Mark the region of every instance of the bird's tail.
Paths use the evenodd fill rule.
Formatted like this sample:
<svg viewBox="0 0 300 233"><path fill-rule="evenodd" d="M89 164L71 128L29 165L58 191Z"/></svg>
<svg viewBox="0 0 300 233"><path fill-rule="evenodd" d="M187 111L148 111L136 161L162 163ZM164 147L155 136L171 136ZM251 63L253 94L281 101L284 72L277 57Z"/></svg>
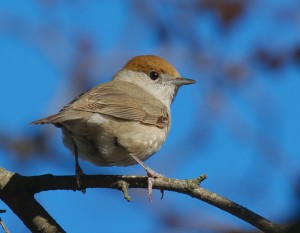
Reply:
<svg viewBox="0 0 300 233"><path fill-rule="evenodd" d="M36 121L31 122L30 124L33 125L53 124L57 126L59 126L64 123L75 120L79 120L86 117L89 118L91 114L92 113L86 112L80 112L80 115L78 111L60 111L59 113L43 118Z"/></svg>
<svg viewBox="0 0 300 233"><path fill-rule="evenodd" d="M37 125L41 124L39 125L48 124L54 124L59 122L62 117L60 113L59 113L52 115L35 121L34 121L28 124L33 125Z"/></svg>

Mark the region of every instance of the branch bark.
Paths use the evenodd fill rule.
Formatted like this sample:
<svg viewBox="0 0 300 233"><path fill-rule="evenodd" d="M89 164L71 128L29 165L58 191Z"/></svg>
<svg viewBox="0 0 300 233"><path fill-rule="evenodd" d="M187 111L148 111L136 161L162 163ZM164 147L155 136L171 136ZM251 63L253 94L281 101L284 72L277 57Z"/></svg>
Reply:
<svg viewBox="0 0 300 233"><path fill-rule="evenodd" d="M15 173L12 173L0 167L0 197L10 208L23 222L27 227L29 229L33 232L52 233L65 232L48 213L35 199L34 196L35 192L28 186L28 182L30 182L30 177L21 176Z"/></svg>
<svg viewBox="0 0 300 233"><path fill-rule="evenodd" d="M58 224L34 198L34 194L44 191L55 190L78 190L75 176L56 176L52 175L28 176L22 176L16 173L10 172L0 167L0 197L14 212L32 232L43 232L47 233L58 232L65 232ZM217 194L209 191L199 186L202 181L207 177L199 176L198 178L181 180L168 178L164 177L155 179L153 183L153 189L172 191L188 195L199 200L206 202L231 214L249 223L264 232L273 233L277 233L286 232L283 226L274 223L251 211L244 207ZM82 179L82 183L86 186L83 188L107 188L118 189L122 191L126 200L130 200L127 188L148 188L147 177L139 176L105 175L85 175Z"/></svg>

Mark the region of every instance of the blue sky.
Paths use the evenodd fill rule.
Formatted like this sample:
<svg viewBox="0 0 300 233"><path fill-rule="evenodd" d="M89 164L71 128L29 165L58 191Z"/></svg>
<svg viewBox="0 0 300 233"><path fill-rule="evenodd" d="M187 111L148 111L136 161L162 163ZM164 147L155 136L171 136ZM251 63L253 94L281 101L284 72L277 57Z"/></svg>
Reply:
<svg viewBox="0 0 300 233"><path fill-rule="evenodd" d="M52 154L45 156L34 151L24 159L20 150L11 150L0 136L0 165L11 171L27 175L46 174L73 175L73 159L62 145L60 131L52 126L29 126L29 122L56 112L65 104L87 88L110 79L132 56L143 54L154 54L162 56L175 65L183 76L197 80L197 84L183 87L176 98L172 107L172 129L163 148L146 163L158 172L174 178L193 178L202 173L207 173L210 178L203 183L203 187L241 204L263 216L278 223L287 221L294 215L296 202L294 188L299 179L300 151L299 137L300 127L300 115L299 100L300 96L299 61L293 58L293 51L300 47L299 6L298 1L255 1L245 4L241 15L226 26L216 12L202 6L198 10L193 7L193 1L180 7L181 1L158 1L158 3L130 1L0 1L0 123L0 134L10 138L23 140L41 132L46 132L48 145L52 150ZM145 190L129 190L133 200L128 204L117 190L88 190L84 196L79 192L54 191L38 194L37 198L67 232L83 232L87 230L111 232L212 232L211 227L218 233L218 227L252 229L248 224L212 206L175 193L166 192L164 200L159 200L160 192L155 192L153 204L149 204ZM80 161L86 174L145 174L139 166L102 168ZM11 232L28 232L24 226L10 210L1 202L1 209L6 208L8 212L1 217ZM265 54L279 59L279 68L270 66Z"/></svg>

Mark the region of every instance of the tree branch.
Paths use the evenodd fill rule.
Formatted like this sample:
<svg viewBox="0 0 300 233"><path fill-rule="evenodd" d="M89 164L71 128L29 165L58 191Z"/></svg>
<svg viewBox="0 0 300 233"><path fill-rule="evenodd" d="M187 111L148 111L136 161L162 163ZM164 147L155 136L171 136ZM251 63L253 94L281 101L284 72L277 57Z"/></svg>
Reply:
<svg viewBox="0 0 300 233"><path fill-rule="evenodd" d="M22 176L16 173L12 173L0 167L0 197L17 215L32 232L65 232L32 196L37 193L44 191L55 190L78 190L75 176L55 176L51 175L31 176ZM200 182L204 180L207 176L201 176L195 179L187 179L183 180L167 178L158 178L153 181L153 189L172 191L185 194L208 203L229 213L249 223L264 232L273 233L280 233L286 231L283 227L268 220L242 206L223 197L215 193L209 191L199 186ZM147 188L147 177L139 176L105 175L85 175L82 179L85 188L107 188L118 189L122 191L126 200L129 200L128 188Z"/></svg>
<svg viewBox="0 0 300 233"><path fill-rule="evenodd" d="M10 208L23 222L32 232L55 233L61 232L65 232L48 213L34 198L35 192L28 186L28 182L30 182L30 177L26 177L15 174L8 171L0 167L0 197Z"/></svg>

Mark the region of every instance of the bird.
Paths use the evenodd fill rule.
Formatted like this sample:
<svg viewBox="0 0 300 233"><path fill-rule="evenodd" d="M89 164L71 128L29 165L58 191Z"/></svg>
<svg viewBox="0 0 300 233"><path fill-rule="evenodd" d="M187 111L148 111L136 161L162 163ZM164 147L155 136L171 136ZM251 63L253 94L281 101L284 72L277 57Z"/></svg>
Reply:
<svg viewBox="0 0 300 233"><path fill-rule="evenodd" d="M66 105L57 114L55 114L30 123L35 125L51 124L62 129L63 141L64 145L71 151L75 158L75 170L78 186L81 187L81 178L84 174L80 166L78 158L89 161L97 166L128 166L136 164L140 164L146 171L148 179L148 186L149 198L151 195L153 178L164 177L148 167L144 162L159 150L165 141L170 130L171 122L171 114L170 107L178 91L181 86L195 83L195 80L181 77L175 67L161 57L154 55L141 55L131 58L113 77L111 81L100 84L89 90L83 93Z"/></svg>

